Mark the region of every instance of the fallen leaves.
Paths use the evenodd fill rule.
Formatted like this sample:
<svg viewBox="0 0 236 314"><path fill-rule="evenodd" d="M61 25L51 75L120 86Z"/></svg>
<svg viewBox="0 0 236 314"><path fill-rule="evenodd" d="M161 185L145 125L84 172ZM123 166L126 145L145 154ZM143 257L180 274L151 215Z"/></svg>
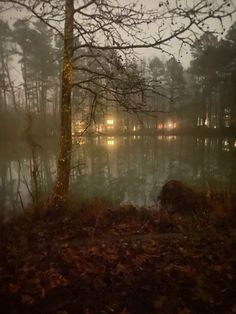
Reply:
<svg viewBox="0 0 236 314"><path fill-rule="evenodd" d="M10 300L17 299L18 305L12 301L1 301L7 306L13 302L17 307L25 309L25 313L39 313L39 311L47 313L84 313L88 314L99 313L141 314L150 312L187 314L192 313L214 313L235 310L234 298L235 274L235 246L232 239L223 234L216 235L212 237L199 234L169 233L164 234L158 233L150 218L144 221L134 213L127 219L121 216L116 223L112 219L106 227L83 225L79 230L73 219L63 219L48 223L41 221L30 234L34 233L34 244L30 239L27 228L22 232L18 227L16 234L12 231L5 235L6 242L1 244L0 278L1 282L0 293L0 299L7 295ZM20 231L22 235L18 238L27 238L27 241L14 242Z"/></svg>

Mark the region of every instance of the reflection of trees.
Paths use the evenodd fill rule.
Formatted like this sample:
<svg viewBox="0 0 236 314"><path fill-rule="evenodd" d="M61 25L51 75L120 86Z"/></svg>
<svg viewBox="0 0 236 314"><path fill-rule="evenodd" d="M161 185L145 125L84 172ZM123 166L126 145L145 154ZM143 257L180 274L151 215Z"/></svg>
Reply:
<svg viewBox="0 0 236 314"><path fill-rule="evenodd" d="M3 211L5 206L6 200L7 188L6 183L7 185L7 161L3 159L3 160L0 161L0 175L1 179L0 192L0 203L3 207Z"/></svg>
<svg viewBox="0 0 236 314"><path fill-rule="evenodd" d="M221 140L217 139L178 138L172 137L127 137L120 140L119 148L110 151L107 147L92 145L92 143L80 147L77 151L77 160L85 160L85 166L83 174L77 171L77 176L72 185L74 194L83 199L98 196L108 198L115 204L124 200L134 201L139 204L143 204L151 198L156 197L152 194L159 190L165 181L172 179L178 179L194 185L198 185L204 187L208 184L217 188L226 188L228 184L232 184L236 181L232 174L234 170L233 162L231 154L222 150ZM223 171L225 162L231 165Z"/></svg>
<svg viewBox="0 0 236 314"><path fill-rule="evenodd" d="M41 199L45 197L52 181L52 171L55 170L55 148L53 143L51 142L49 146L45 145L45 147L37 151L33 159L27 145L20 143L18 143L13 146L8 145L4 146L2 150L5 154L1 154L0 163L0 198L1 214L4 215L7 210L24 209L28 206L29 202L34 202L35 198L35 184L34 179L32 176L33 163L37 162L37 172L36 174L41 193L40 194ZM51 152L53 148L54 152Z"/></svg>
<svg viewBox="0 0 236 314"><path fill-rule="evenodd" d="M147 203L150 198L155 198L155 194L168 179L178 179L196 185L206 187L207 184L218 189L233 189L236 183L236 176L234 140L211 138L212 139L180 137L141 137L114 138L114 147L107 146L107 139L102 138L98 139L94 138L88 139L79 146L74 146L71 179L72 194L80 200L88 199L92 197L102 197L109 200L114 205L126 200L135 202L141 205ZM20 195L22 198L24 207L27 207L28 188L33 191L30 176L31 155L24 145L18 145L14 152L10 147L4 147L3 152L0 157L0 203L2 212L8 208L21 207ZM42 149L38 151L37 160L39 164L40 182L44 198L52 183L56 163L55 146L50 143L42 145Z"/></svg>
<svg viewBox="0 0 236 314"><path fill-rule="evenodd" d="M116 155L107 151L106 148L99 145L94 145L93 140L91 140L86 145L80 146L74 149L73 155L73 159L72 164L78 164L78 161L85 165L82 171L74 171L72 181L72 194L81 200L86 199L93 197L103 197L115 203L123 201L124 189L122 183L122 178L116 176L116 166L115 159Z"/></svg>

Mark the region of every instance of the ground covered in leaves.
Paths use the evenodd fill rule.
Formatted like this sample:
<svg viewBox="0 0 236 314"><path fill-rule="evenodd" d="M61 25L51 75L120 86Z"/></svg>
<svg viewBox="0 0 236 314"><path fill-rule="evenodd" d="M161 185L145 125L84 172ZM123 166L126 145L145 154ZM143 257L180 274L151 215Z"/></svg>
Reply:
<svg viewBox="0 0 236 314"><path fill-rule="evenodd" d="M193 218L169 217L160 223L158 211L153 210L138 210L131 206L114 210L100 210L98 205L95 210L87 208L83 211L63 212L58 213L26 214L7 223L1 223L0 266L0 303L1 313L25 313L56 313L61 314L74 313L78 314L103 313L137 314L160 313L198 314L205 313L236 313L236 232L231 224L211 224L207 221L198 223Z"/></svg>

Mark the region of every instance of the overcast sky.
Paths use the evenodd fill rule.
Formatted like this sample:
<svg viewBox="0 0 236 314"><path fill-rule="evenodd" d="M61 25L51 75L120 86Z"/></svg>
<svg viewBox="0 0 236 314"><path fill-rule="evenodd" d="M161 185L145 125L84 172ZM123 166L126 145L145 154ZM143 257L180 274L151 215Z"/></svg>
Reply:
<svg viewBox="0 0 236 314"><path fill-rule="evenodd" d="M176 58L180 57L180 60L184 67L186 68L189 66L191 58L190 47L186 48L185 47L186 51L182 51L182 52L179 56L179 45L176 41L176 43L172 45L173 53L175 54ZM165 60L169 58L170 57L166 54L162 54L156 50L151 48L147 49L140 49L139 52L147 58L151 58L156 55L158 55L161 59ZM236 20L236 12L231 19L230 17L229 17L224 20L225 31L223 35L219 35L222 37L225 36L228 30L233 24ZM157 2L161 2L157 0L139 0L145 5L150 8L156 7ZM219 23L215 20L209 22L211 30L218 29L220 33L223 30L219 28ZM180 0L186 3L190 4L195 2L199 0ZM231 0L231 7L234 7L236 10L236 0ZM219 0L212 0L213 4L215 2ZM176 1L174 0L169 0L174 2Z"/></svg>
<svg viewBox="0 0 236 314"><path fill-rule="evenodd" d="M168 55L162 54L157 50L150 48L148 49L139 49L138 52L140 55L140 57L143 57L147 59L157 56L161 58L162 60L166 60L170 57ZM16 12L12 10L8 11L1 14L0 12L0 18L3 18L8 21L13 23L15 19L24 16L18 12ZM185 50L187 51L182 51L182 56L180 59L181 63L186 67L188 66L191 58L191 54L189 53L189 49ZM140 3L143 3L144 6L148 8L155 8L160 1L161 0L140 0ZM232 20L229 18L225 19L225 26L226 30L223 36L224 36L229 28L236 20L236 15L234 15ZM176 56L177 59L178 57L179 47L177 43L177 42L173 43L172 42L171 50ZM215 21L211 21L210 25L212 29L214 29L218 27L217 23ZM188 3L190 3L195 2L200 0L180 0ZM120 0L120 1L125 3L130 2L135 2L132 0ZM236 6L236 0L231 0L232 6ZM211 0L215 3L220 0ZM153 28L153 33L155 33L155 31ZM170 1L174 1L176 0L172 0ZM152 28L150 31L152 32Z"/></svg>

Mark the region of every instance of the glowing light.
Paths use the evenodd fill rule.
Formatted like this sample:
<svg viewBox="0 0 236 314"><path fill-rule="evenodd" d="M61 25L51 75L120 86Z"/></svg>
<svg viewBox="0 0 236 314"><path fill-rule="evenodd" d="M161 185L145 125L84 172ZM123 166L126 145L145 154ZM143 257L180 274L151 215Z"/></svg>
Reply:
<svg viewBox="0 0 236 314"><path fill-rule="evenodd" d="M108 137L107 144L110 146L114 146L115 142L113 137L109 138Z"/></svg>
<svg viewBox="0 0 236 314"><path fill-rule="evenodd" d="M210 119L206 118L204 124L205 126L209 127L209 120Z"/></svg>
<svg viewBox="0 0 236 314"><path fill-rule="evenodd" d="M78 137L75 136L75 138L74 136L72 140L73 144L84 145L86 143L85 140L85 139Z"/></svg>
<svg viewBox="0 0 236 314"><path fill-rule="evenodd" d="M136 126L134 126L133 129L133 131L136 131Z"/></svg>
<svg viewBox="0 0 236 314"><path fill-rule="evenodd" d="M107 125L113 125L114 124L114 120L112 119L108 119L107 121Z"/></svg>
<svg viewBox="0 0 236 314"><path fill-rule="evenodd" d="M177 137L175 136L163 136L161 135L157 137L159 141L160 140L164 140L170 142L168 141L173 141L177 139Z"/></svg>
<svg viewBox="0 0 236 314"><path fill-rule="evenodd" d="M96 126L96 132L103 132L103 127L102 126L98 126L97 128Z"/></svg>
<svg viewBox="0 0 236 314"><path fill-rule="evenodd" d="M223 144L222 142L223 146L223 150L227 152L231 151L230 150L230 144L228 140L223 140Z"/></svg>
<svg viewBox="0 0 236 314"><path fill-rule="evenodd" d="M175 122L170 121L168 122L165 124L164 123L164 128L167 129L173 129L177 127L177 123ZM163 127L158 127L161 128ZM160 124L159 126L161 126Z"/></svg>
<svg viewBox="0 0 236 314"><path fill-rule="evenodd" d="M76 120L78 121L73 121L72 124L72 134L73 136L78 134L84 131L85 130L85 126L83 122L81 121L80 121Z"/></svg>

